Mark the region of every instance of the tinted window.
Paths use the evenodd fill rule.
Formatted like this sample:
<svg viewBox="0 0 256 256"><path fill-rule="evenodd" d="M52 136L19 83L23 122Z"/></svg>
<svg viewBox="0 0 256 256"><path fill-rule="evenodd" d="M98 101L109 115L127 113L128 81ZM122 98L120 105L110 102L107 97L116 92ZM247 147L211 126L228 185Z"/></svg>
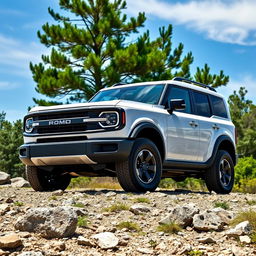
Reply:
<svg viewBox="0 0 256 256"><path fill-rule="evenodd" d="M157 85L149 85L135 86L131 86L127 87L127 86L110 89L101 91L92 98L90 102L110 101L113 100L126 100L139 102L151 104L158 104L158 102L162 93L164 86L165 85L159 84Z"/></svg>
<svg viewBox="0 0 256 256"><path fill-rule="evenodd" d="M191 113L191 108L189 92L188 90L176 87L172 87L170 93L170 94L168 98L168 102L170 102L171 99L183 99L185 102L186 106L185 110L179 110L179 112Z"/></svg>
<svg viewBox="0 0 256 256"><path fill-rule="evenodd" d="M214 96L210 95L212 96L210 96L212 104L213 114L214 115L225 118L229 117L227 115L227 113L226 107L223 100L224 99Z"/></svg>
<svg viewBox="0 0 256 256"><path fill-rule="evenodd" d="M197 114L202 116L209 117L211 116L211 112L209 103L208 98L209 97L205 94L200 93L198 92L194 92L194 96L196 111Z"/></svg>

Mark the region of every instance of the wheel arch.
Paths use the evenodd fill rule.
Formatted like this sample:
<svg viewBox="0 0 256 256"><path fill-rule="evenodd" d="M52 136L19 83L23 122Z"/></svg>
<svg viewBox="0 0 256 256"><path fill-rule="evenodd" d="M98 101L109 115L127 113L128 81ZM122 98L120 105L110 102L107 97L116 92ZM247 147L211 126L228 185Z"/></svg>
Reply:
<svg viewBox="0 0 256 256"><path fill-rule="evenodd" d="M162 134L158 128L153 124L151 123L145 122L137 125L131 132L129 136L129 138L134 138L132 139L139 138L146 138L151 140L157 147L160 153L162 160L163 161L164 161L166 152L165 149L165 143L164 138Z"/></svg>
<svg viewBox="0 0 256 256"><path fill-rule="evenodd" d="M227 151L230 155L233 161L234 165L236 165L236 153L235 146L233 142L230 137L229 137L225 135L221 135L217 140L214 147L214 155L215 157L218 151L219 150L223 150Z"/></svg>

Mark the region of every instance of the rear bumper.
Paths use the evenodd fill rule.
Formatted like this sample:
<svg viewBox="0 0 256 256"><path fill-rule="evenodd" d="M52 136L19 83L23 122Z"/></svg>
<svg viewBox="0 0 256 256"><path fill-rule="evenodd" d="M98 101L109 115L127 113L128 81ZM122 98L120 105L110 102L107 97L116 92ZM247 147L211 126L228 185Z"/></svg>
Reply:
<svg viewBox="0 0 256 256"><path fill-rule="evenodd" d="M43 166L48 165L63 165L86 164L98 164L113 163L126 160L129 156L133 145L134 140L123 139L121 140L91 140L85 141L67 142L49 143L45 143L25 144L20 147L19 151L19 155L20 159L24 164L29 165Z"/></svg>

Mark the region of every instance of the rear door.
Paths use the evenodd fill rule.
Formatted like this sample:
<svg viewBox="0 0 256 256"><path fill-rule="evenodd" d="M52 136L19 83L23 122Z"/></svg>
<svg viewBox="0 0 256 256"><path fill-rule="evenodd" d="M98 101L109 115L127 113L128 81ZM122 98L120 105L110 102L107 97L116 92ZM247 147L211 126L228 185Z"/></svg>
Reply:
<svg viewBox="0 0 256 256"><path fill-rule="evenodd" d="M167 104L172 99L184 99L186 106L185 110L179 111L175 111L171 114L167 115L167 156L168 160L193 161L197 161L198 157L199 143L199 126L198 122L193 114L190 93L188 89L175 86L169 86L167 93Z"/></svg>

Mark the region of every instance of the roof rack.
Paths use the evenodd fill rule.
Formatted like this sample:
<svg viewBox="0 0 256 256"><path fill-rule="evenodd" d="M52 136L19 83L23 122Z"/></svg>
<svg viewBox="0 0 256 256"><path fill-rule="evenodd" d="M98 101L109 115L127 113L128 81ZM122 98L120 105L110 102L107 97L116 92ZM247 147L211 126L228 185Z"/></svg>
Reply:
<svg viewBox="0 0 256 256"><path fill-rule="evenodd" d="M118 82L120 83L117 83L111 86L114 87L122 85L126 85L126 83Z"/></svg>
<svg viewBox="0 0 256 256"><path fill-rule="evenodd" d="M212 91L216 92L216 90L212 87L208 85L206 85L202 83L190 80L185 78L179 77L175 77L171 80L184 82L200 86L204 88L206 88Z"/></svg>

